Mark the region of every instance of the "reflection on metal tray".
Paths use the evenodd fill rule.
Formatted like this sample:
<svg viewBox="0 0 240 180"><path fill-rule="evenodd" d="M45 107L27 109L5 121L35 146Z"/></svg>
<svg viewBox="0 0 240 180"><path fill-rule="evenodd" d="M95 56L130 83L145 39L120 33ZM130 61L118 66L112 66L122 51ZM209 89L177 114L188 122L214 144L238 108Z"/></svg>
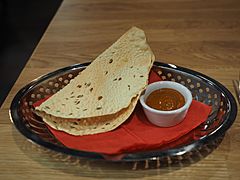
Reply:
<svg viewBox="0 0 240 180"><path fill-rule="evenodd" d="M188 88L192 93L194 99L212 106L212 111L207 120L201 125L186 135L176 141L152 151L132 153L122 155L118 162L130 163L134 166L136 166L136 162L139 163L143 162L145 167L147 162L149 168L151 167L155 167L169 166L169 164L177 164L187 162L193 162L205 156L218 146L227 130L232 124L236 118L237 108L235 100L230 92L222 85L218 82L200 73L181 67L176 66L174 65L155 62L152 70L158 73L163 80L168 80L180 83ZM61 144L48 130L41 118L34 114L32 105L39 100L55 93L69 83L69 81L77 75L91 63L84 63L70 66L45 75L33 81L20 90L16 95L11 104L10 112L11 120L19 131L28 139L44 147L55 151L60 152L75 158L84 158L98 160L103 160L108 162L111 160L100 154L91 152L87 152L70 149Z"/></svg>

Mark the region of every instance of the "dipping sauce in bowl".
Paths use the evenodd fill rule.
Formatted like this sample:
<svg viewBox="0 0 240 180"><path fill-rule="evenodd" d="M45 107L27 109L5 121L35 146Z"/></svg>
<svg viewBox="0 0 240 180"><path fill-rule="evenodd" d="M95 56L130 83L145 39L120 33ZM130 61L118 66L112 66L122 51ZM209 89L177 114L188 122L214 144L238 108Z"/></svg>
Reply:
<svg viewBox="0 0 240 180"><path fill-rule="evenodd" d="M185 101L184 96L179 92L176 90L169 88L162 88L164 89L159 89L154 91L148 96L146 100L146 104L152 108L159 110L165 111L169 111L178 109L185 105Z"/></svg>
<svg viewBox="0 0 240 180"><path fill-rule="evenodd" d="M178 83L170 81L160 81L148 85L146 89L140 97L140 102L143 108L145 114L148 120L155 125L163 127L168 127L176 125L182 121L183 121L191 104L192 100L192 95L188 88Z"/></svg>

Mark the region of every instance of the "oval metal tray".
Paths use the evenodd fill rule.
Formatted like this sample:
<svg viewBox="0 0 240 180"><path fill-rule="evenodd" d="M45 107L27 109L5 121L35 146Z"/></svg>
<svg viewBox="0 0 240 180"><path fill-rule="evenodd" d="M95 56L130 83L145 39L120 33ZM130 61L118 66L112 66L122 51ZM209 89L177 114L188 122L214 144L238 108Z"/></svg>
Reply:
<svg viewBox="0 0 240 180"><path fill-rule="evenodd" d="M192 93L194 99L209 105L212 106L212 111L208 118L204 123L189 133L178 140L158 149L150 151L125 154L117 158L107 157L101 154L70 149L59 143L57 139L50 133L40 117L36 116L33 112L33 104L43 98L55 93L69 83L69 81L77 75L91 63L78 64L63 68L40 77L37 79L31 82L19 91L13 99L10 109L10 117L16 128L28 139L46 148L68 155L78 158L84 158L97 160L112 161L113 159L118 162L132 163L135 162L144 162L144 168L148 164L153 164L153 167L158 167L173 164L183 163L189 161L191 162L205 156L218 146L222 139L225 133L230 127L236 118L237 110L236 101L230 92L220 83L213 79L195 71L174 65L155 62L152 70L156 71L161 77L164 80L176 81L187 87Z"/></svg>

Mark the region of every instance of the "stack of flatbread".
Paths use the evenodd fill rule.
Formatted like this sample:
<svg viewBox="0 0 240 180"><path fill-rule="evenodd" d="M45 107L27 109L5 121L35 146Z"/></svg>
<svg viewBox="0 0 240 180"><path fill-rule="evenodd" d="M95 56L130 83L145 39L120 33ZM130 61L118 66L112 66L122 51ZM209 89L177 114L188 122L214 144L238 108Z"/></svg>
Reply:
<svg viewBox="0 0 240 180"><path fill-rule="evenodd" d="M136 105L140 95L147 85L149 72L155 58L148 44L147 44L144 32L140 28L133 27L123 35L112 45L101 54L84 70L77 76L71 80L69 84L48 99L39 106L35 108L37 114L43 118L43 121L53 128L74 135L83 135L100 133L109 131L114 129L127 120L133 111Z"/></svg>

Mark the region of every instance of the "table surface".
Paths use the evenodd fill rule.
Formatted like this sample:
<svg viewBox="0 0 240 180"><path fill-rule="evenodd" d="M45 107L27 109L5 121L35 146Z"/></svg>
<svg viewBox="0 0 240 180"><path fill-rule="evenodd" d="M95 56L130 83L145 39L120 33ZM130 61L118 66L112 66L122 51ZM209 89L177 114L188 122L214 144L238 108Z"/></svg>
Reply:
<svg viewBox="0 0 240 180"><path fill-rule="evenodd" d="M233 125L228 131L218 148L197 163L178 169L154 169L137 171L129 170L119 170L101 167L92 168L87 165L75 165L63 163L45 154L47 150L42 149L26 140L14 127L10 121L8 113L10 104L17 91L32 80L37 77L57 69L77 63L87 62L92 60L118 38L122 34L132 26L137 26L143 29L147 35L148 41L157 59L165 63L171 63L198 71L207 75L222 83L234 94L232 80L238 78L240 69L240 0L221 0L217 1L195 0L166 0L132 1L104 0L100 1L94 0L65 0L61 6L25 67L0 110L0 143L0 179L71 179L135 179L166 179L170 178L183 179L238 179L240 175L240 116L238 115Z"/></svg>

